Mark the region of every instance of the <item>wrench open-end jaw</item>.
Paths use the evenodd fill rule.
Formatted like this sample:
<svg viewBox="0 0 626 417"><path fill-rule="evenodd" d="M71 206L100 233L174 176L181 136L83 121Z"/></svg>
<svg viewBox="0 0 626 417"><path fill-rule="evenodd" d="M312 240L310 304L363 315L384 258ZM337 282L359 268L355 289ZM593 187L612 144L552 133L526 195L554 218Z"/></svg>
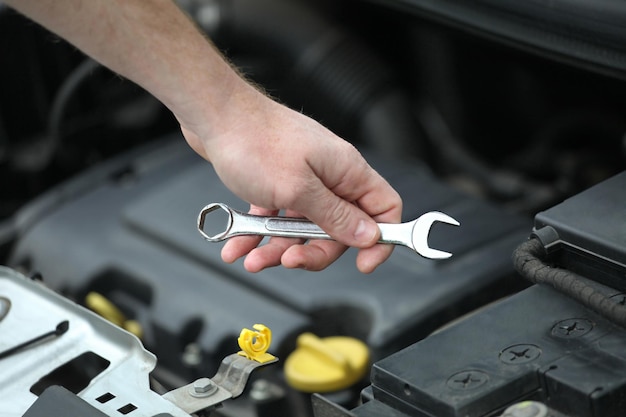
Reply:
<svg viewBox="0 0 626 417"><path fill-rule="evenodd" d="M246 214L233 209L222 203L213 203L203 208L198 217L198 229L201 235L207 240L213 242L221 241L234 236L251 235L289 237L294 238L331 240L333 239L315 224L305 219L285 217L261 216ZM459 222L446 214L436 211L431 211L410 222L396 224L388 223L378 223L381 234L379 243L403 245L413 250L425 258L434 259L445 259L451 257L451 253L431 248L428 244L428 238L432 225L436 222L459 226ZM220 209L228 214L227 229L211 236L205 232L205 217L210 213Z"/></svg>
<svg viewBox="0 0 626 417"><path fill-rule="evenodd" d="M421 216L417 220L413 230L413 240L414 250L424 257L432 259L446 259L453 255L451 253L435 249L429 247L428 242L428 237L431 227L435 222L439 222L456 226L460 226L459 222L447 214L435 211L431 211Z"/></svg>
<svg viewBox="0 0 626 417"><path fill-rule="evenodd" d="M424 214L412 221L398 224L384 223L378 223L381 234L381 238L379 242L396 244L405 246L413 250L423 257L431 259L445 259L451 257L451 253L429 247L428 239L432 225L437 222L445 223L456 226L461 225L455 219L444 213L436 211L432 211Z"/></svg>

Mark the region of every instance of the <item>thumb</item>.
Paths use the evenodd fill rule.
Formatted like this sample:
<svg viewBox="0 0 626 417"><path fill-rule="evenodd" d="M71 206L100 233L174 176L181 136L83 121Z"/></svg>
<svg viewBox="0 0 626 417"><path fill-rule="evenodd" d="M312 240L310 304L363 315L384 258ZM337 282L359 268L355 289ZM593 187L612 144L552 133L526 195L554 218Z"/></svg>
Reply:
<svg viewBox="0 0 626 417"><path fill-rule="evenodd" d="M321 197L311 198L306 205L306 209L298 210L304 215L319 226L334 239L346 245L354 247L363 248L371 247L378 241L380 234L378 226L374 220L367 214L354 204L349 202L338 196L331 191L324 187L320 187L323 194Z"/></svg>

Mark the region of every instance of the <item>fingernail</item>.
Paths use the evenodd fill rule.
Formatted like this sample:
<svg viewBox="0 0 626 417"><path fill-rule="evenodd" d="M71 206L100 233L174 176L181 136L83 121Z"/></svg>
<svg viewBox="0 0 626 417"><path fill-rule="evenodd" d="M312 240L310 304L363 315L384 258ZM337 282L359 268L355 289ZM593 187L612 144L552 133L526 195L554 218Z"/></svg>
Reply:
<svg viewBox="0 0 626 417"><path fill-rule="evenodd" d="M359 220L356 230L354 234L355 239L362 242L371 242L374 238L377 232L374 226L364 220Z"/></svg>

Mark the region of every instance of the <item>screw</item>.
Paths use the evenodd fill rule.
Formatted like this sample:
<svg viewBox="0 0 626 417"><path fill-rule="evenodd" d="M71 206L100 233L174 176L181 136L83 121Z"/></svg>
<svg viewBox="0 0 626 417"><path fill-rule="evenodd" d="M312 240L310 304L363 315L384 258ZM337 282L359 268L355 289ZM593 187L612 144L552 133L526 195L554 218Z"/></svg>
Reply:
<svg viewBox="0 0 626 417"><path fill-rule="evenodd" d="M541 350L537 346L530 344L520 344L511 346L501 351L500 355L500 359L503 363L510 364L522 364L530 362L538 358L541 354Z"/></svg>
<svg viewBox="0 0 626 417"><path fill-rule="evenodd" d="M578 318L572 318L558 322L552 329L552 335L566 338L579 337L584 335L592 330L594 326L592 322L586 319Z"/></svg>
<svg viewBox="0 0 626 417"><path fill-rule="evenodd" d="M190 389L190 395L197 397L204 397L212 395L213 393L217 391L218 387L210 378L200 378L195 381Z"/></svg>
<svg viewBox="0 0 626 417"><path fill-rule="evenodd" d="M481 371L474 370L470 371L462 371L455 374L448 378L447 382L447 386L452 389L459 390L467 390L476 388L486 383L489 378L487 374Z"/></svg>

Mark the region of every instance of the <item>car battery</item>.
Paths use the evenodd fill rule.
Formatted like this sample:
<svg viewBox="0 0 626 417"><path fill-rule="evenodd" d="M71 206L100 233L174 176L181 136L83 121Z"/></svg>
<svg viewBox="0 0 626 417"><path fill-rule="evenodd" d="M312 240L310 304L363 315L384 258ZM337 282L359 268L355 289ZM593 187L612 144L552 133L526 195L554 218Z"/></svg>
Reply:
<svg viewBox="0 0 626 417"><path fill-rule="evenodd" d="M377 415L459 417L482 417L501 416L506 408L523 401L537 401L545 404L551 411L543 416L598 417L622 417L626 399L626 331L602 318L574 301L546 286L536 285L491 306L373 365L371 386L365 391L365 404L344 414L348 416L371 417ZM325 416L320 411L315 417ZM321 411L329 405L321 405Z"/></svg>
<svg viewBox="0 0 626 417"><path fill-rule="evenodd" d="M390 259L369 276L359 273L354 263L356 251L351 249L328 269L318 272L273 268L254 274L246 272L241 263L225 264L220 257L221 244L205 242L198 232L196 222L199 211L209 202L223 202L243 212L249 207L227 190L210 165L187 147L178 135L111 160L50 191L23 209L16 218L20 231L9 265L25 270L42 272L46 284L82 304L90 291L101 294L130 319L140 324L144 345L159 357L159 367L183 379L212 373L220 358L233 350L238 330L262 322L273 329L273 349L280 358L293 350L297 336L307 330L321 336L348 335L366 342L374 361L420 340L441 325L515 289L509 253L526 234L532 220L507 213L483 201L468 196L442 183L423 165L391 161L363 152L370 163L397 189L404 201L403 220L412 220L428 210L443 211L461 222L460 228L438 223L431 228L430 246L453 253L450 259L434 261L422 258L406 248L397 247ZM206 227L222 227L212 216Z"/></svg>
<svg viewBox="0 0 626 417"><path fill-rule="evenodd" d="M608 286L626 291L626 216L624 190L626 190L626 172L622 172L571 198L552 208L538 214L535 219L534 235L540 240L551 260L560 266Z"/></svg>
<svg viewBox="0 0 626 417"><path fill-rule="evenodd" d="M364 404L343 414L321 397L316 398L316 416L335 415L370 417L379 415L457 417L526 416L541 417L615 417L624 415L626 403L626 330L577 301L547 285L535 285L472 314L415 344L374 364L371 376L371 385L363 391ZM604 294L618 304L624 298L619 273L626 244L624 230L623 190L626 185L626 174L619 174L537 215L532 237L540 237L546 251L546 270L558 266L562 271L568 268L585 278L619 284L615 288L603 287Z"/></svg>

